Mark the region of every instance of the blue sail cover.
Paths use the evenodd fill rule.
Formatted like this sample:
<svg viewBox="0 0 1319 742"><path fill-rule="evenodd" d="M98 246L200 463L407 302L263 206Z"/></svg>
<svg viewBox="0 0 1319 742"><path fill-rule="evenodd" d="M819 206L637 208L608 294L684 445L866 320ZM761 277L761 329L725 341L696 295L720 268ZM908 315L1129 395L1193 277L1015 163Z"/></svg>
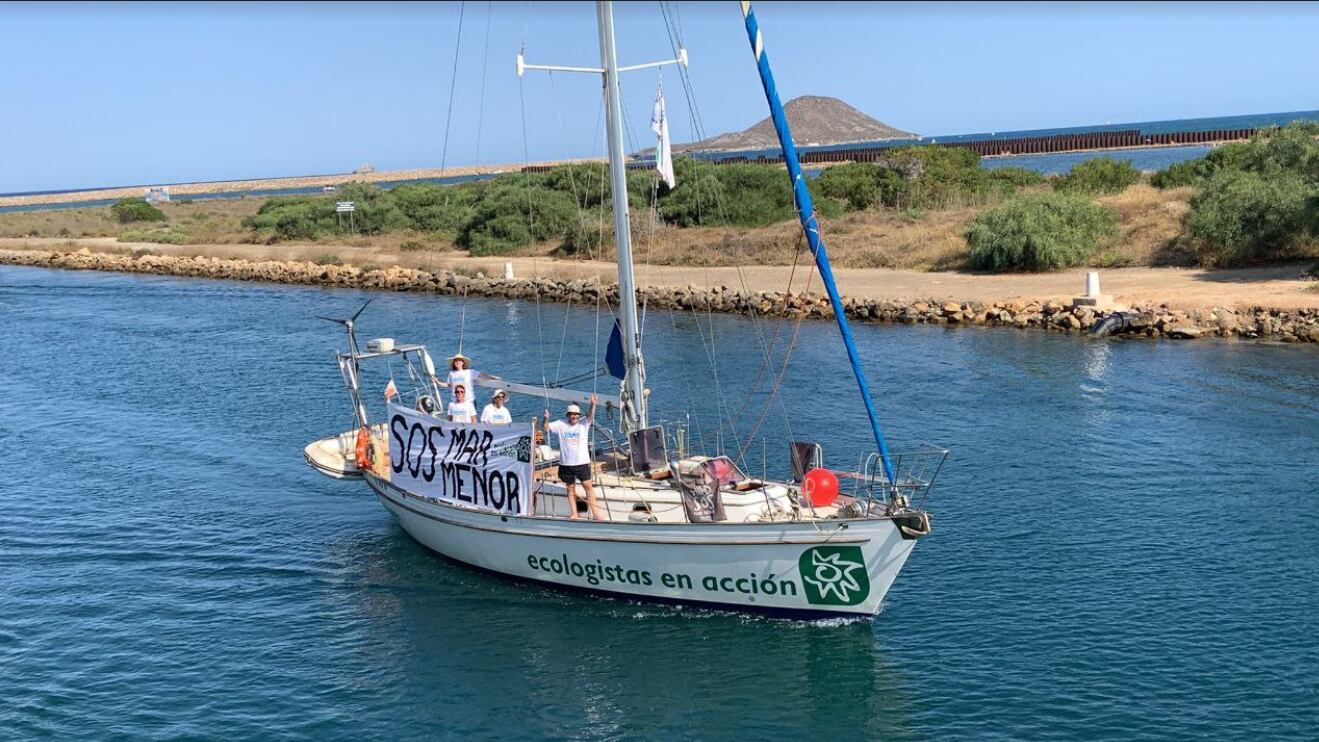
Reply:
<svg viewBox="0 0 1319 742"><path fill-rule="evenodd" d="M783 150L784 158L792 183L795 202L806 238L825 286L867 411L884 469L889 481L894 482L896 478L888 447L882 432L856 348L816 220L814 207L792 138L790 129L776 88L755 15L750 2L742 1L741 5L749 40L753 50L775 128Z"/></svg>
<svg viewBox="0 0 1319 742"><path fill-rule="evenodd" d="M621 331L616 319L608 342L605 360L606 368L611 375L621 380L625 378L626 372L625 356L622 344Z"/></svg>

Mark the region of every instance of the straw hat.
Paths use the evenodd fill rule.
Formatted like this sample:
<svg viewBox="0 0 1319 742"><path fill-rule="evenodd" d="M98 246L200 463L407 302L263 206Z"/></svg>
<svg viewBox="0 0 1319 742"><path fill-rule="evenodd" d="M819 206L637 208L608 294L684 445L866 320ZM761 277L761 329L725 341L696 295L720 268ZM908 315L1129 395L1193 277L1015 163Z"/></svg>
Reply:
<svg viewBox="0 0 1319 742"><path fill-rule="evenodd" d="M448 360L451 370L453 367L454 361L460 359L464 360L469 368L471 363L471 358L466 356L460 352L459 352L449 358Z"/></svg>
<svg viewBox="0 0 1319 742"><path fill-rule="evenodd" d="M576 404L569 404L566 409L566 414L571 414L575 413L580 415L581 411L580 407Z"/></svg>
<svg viewBox="0 0 1319 742"><path fill-rule="evenodd" d="M500 389L496 389L492 395L491 399L502 398L500 397L507 399L508 396L506 391L501 388Z"/></svg>

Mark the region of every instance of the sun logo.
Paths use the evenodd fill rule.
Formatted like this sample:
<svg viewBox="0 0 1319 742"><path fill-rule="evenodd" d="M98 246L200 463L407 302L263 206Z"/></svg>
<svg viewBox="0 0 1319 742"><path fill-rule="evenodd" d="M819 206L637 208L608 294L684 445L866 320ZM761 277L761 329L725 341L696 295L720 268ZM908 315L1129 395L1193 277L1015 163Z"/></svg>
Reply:
<svg viewBox="0 0 1319 742"><path fill-rule="evenodd" d="M853 605L863 602L870 592L870 586L861 549L855 546L814 547L803 552L799 560L799 567L805 586L807 601L814 604Z"/></svg>

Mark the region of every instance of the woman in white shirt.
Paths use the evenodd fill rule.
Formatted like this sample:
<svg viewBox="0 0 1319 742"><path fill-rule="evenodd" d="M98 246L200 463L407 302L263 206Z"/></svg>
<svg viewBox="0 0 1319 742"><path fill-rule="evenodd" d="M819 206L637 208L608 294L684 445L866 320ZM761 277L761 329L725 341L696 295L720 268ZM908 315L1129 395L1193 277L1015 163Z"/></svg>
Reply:
<svg viewBox="0 0 1319 742"><path fill-rule="evenodd" d="M467 398L467 388L460 385L453 388L454 399L448 406L448 417L450 421L461 423L476 423L476 413L474 405Z"/></svg>
<svg viewBox="0 0 1319 742"><path fill-rule="evenodd" d="M494 392L490 403L484 407L479 422L486 424L511 424L512 420L510 411L504 405L508 394L501 388Z"/></svg>
<svg viewBox="0 0 1319 742"><path fill-rule="evenodd" d="M471 359L459 352L449 359L451 370L444 385L454 389L460 386L467 388L466 399L470 402L475 399L474 387L473 383L474 379L492 379L497 378L469 368Z"/></svg>

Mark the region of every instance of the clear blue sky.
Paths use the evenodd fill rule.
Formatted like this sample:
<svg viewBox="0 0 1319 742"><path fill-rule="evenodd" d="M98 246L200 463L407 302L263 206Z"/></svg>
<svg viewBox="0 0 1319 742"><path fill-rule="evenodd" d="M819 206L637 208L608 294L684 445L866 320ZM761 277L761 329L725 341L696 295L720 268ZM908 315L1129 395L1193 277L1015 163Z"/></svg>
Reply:
<svg viewBox="0 0 1319 742"><path fill-rule="evenodd" d="M318 3L312 4L0 4L0 131L4 142L0 192L346 172L366 161L383 170L524 161L523 101L530 160L602 153L598 80L584 75L531 73L518 84L513 59L524 38L529 62L590 65L599 63L592 3L465 3L447 159L443 150L461 4ZM894 126L929 135L1319 109L1314 76L1319 68L1319 4L1080 4L758 3L756 7L783 96L833 95ZM767 115L735 2L677 5L699 112L709 134L744 128ZM668 37L658 2L619 4L620 59L625 65L668 57ZM649 108L660 73L649 69L624 78L625 103L633 132L629 147L649 146ZM692 140L690 117L675 71L663 73L675 139Z"/></svg>

